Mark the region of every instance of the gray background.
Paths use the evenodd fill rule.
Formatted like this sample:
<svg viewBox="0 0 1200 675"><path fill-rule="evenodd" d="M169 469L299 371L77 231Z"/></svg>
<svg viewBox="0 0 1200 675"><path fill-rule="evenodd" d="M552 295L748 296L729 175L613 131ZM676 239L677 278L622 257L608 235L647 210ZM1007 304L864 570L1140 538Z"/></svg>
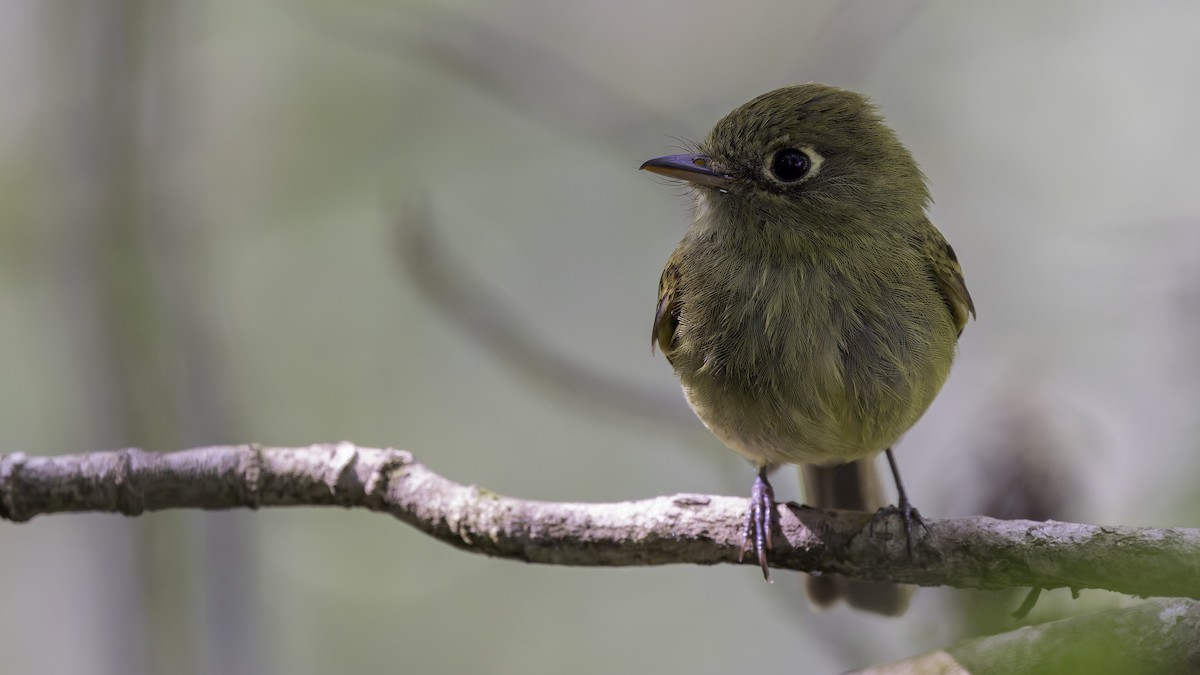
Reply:
<svg viewBox="0 0 1200 675"><path fill-rule="evenodd" d="M283 445L338 440L408 449L441 474L508 495L553 500L617 501L678 492L748 493L752 470L690 419L666 360L650 356L648 338L658 272L687 224L686 200L635 168L686 139L699 140L727 110L775 86L818 79L871 94L932 180L935 222L958 250L980 317L965 330L958 364L940 399L897 449L914 502L929 516L1032 513L1107 524L1195 525L1200 312L1200 76L1200 5L1187 2L644 2L564 3L545 0L422 2L7 2L0 7L0 452L64 453L140 445L158 450L248 440ZM563 569L489 560L450 549L384 517L356 512L299 509L253 513L166 513L138 518L71 514L0 527L0 648L6 673L649 672L827 672L913 654L975 631L1009 629L1018 597L925 589L901 621L809 609L798 576L781 573L767 586L753 568ZM569 378L569 390L489 352L496 335L465 332L416 288L396 254L396 220L421 204L467 285L489 293L496 313L569 362L639 391L651 414L622 413L594 396L594 383ZM1045 594L1031 621L1130 601L1101 592ZM800 498L789 475L779 476L781 497Z"/></svg>

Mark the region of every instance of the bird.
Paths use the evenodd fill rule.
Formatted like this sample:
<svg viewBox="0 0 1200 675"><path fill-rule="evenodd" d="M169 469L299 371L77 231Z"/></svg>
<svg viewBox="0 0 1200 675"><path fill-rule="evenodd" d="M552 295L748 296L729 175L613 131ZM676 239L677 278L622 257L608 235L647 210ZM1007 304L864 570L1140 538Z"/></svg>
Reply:
<svg viewBox="0 0 1200 675"><path fill-rule="evenodd" d="M911 553L913 521L921 522L902 485L891 446L926 412L948 376L962 330L976 312L955 251L927 217L931 194L916 161L867 96L829 85L812 83L782 87L754 98L721 118L695 152L652 158L639 168L687 185L694 203L691 225L661 272L651 338L676 372L688 404L717 438L757 468L738 558L753 552L767 580L774 496L768 475L781 465L799 465L809 506L870 511L885 507L874 458L885 452L892 468ZM852 606L888 616L904 613L912 587L851 580L828 574L808 578L809 600L823 608L843 598Z"/></svg>

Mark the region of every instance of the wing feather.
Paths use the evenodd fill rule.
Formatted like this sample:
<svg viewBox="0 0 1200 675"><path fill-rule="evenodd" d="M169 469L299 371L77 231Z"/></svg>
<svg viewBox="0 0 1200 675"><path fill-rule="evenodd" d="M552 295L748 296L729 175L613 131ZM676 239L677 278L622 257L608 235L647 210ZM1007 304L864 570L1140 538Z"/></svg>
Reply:
<svg viewBox="0 0 1200 675"><path fill-rule="evenodd" d="M930 265L931 274L946 303L960 336L969 318L975 318L975 307L964 280L961 266L952 247L931 224L923 243Z"/></svg>
<svg viewBox="0 0 1200 675"><path fill-rule="evenodd" d="M679 287L680 278L677 263L677 252L669 258L660 278L658 300L652 330L652 351L656 344L670 362L676 344L676 335L679 323L680 312Z"/></svg>

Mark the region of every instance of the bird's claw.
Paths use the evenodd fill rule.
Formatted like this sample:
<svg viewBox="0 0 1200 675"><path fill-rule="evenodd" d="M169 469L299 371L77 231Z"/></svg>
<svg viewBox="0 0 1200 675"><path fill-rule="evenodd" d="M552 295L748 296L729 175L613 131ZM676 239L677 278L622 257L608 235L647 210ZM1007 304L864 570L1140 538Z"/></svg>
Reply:
<svg viewBox="0 0 1200 675"><path fill-rule="evenodd" d="M887 518L894 514L899 514L904 524L906 539L906 547L909 558L914 556L914 525L926 530L926 525L923 518L918 511L905 496L901 496L897 506L890 505L880 508L872 520L872 531L875 521Z"/></svg>
<svg viewBox="0 0 1200 675"><path fill-rule="evenodd" d="M907 551L910 558L913 558L914 534L914 523L925 530L925 524L923 519L919 512L905 496L900 500L899 509L904 520L906 537Z"/></svg>
<svg viewBox="0 0 1200 675"><path fill-rule="evenodd" d="M765 580L770 581L767 552L773 548L771 521L775 505L773 489L768 480L765 468L757 476L753 485L749 508L743 530L741 546L738 558L739 563L743 561L745 553L753 548L763 573Z"/></svg>
<svg viewBox="0 0 1200 675"><path fill-rule="evenodd" d="M923 519L919 513L912 505L907 496L892 449L890 446L885 452L888 463L894 478L898 494L898 507L885 507L878 512L876 516L889 515L894 512L899 512L903 520L905 529L908 558L913 559L914 542L913 527L914 523L918 525L923 529L927 529Z"/></svg>

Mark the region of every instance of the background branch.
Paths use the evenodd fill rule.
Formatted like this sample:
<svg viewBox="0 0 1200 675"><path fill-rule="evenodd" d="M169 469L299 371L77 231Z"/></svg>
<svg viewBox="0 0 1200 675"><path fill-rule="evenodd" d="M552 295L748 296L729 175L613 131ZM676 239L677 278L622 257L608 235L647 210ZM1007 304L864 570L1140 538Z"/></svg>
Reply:
<svg viewBox="0 0 1200 675"><path fill-rule="evenodd" d="M689 494L610 504L556 503L502 497L479 487L459 485L429 470L406 451L367 448L341 443L295 448L263 448L252 445L211 447L162 454L133 450L32 458L17 452L0 458L0 518L21 522L40 514L87 511L117 512L129 515L170 508L214 509L334 505L388 513L432 536L461 549L492 556L557 565L616 566L735 563L738 557L745 499ZM1100 588L1134 595L1200 597L1200 530L1105 527L1060 522L1006 521L980 517L929 521L910 559L898 518L875 518L866 513L827 511L780 504L772 566L809 572L836 573L859 579L972 588L1042 587Z"/></svg>
<svg viewBox="0 0 1200 675"><path fill-rule="evenodd" d="M930 652L908 659L855 672L864 675L909 675L913 673L941 673L966 672L976 675L1019 673L1096 673L1149 674L1195 672L1200 645L1200 603L1182 599L1159 599L1125 608L1103 611L1019 629L1011 632L963 641L947 649Z"/></svg>
<svg viewBox="0 0 1200 675"><path fill-rule="evenodd" d="M673 388L670 397L611 376L546 341L519 319L520 312L496 294L488 291L489 286L467 265L462 264L442 242L432 214L424 200L407 204L402 216L396 219L397 252L403 269L412 285L466 337L528 381L557 400L564 394L592 409L597 406L666 427L673 432L707 434Z"/></svg>

